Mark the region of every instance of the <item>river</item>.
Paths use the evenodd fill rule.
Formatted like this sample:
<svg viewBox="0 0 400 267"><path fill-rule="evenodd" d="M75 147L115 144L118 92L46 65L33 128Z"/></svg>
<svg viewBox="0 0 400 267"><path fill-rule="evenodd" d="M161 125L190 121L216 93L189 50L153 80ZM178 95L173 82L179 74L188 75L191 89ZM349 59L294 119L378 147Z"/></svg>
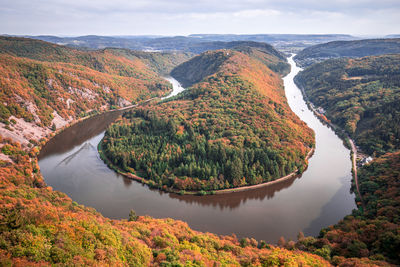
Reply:
<svg viewBox="0 0 400 267"><path fill-rule="evenodd" d="M300 91L294 83L293 78L300 70L290 57L289 62L292 67L290 74L284 78L285 92L291 109L316 132L316 148L313 156L309 161L309 167L302 175L271 186L248 191L228 194L207 196L184 196L152 190L146 186L117 174L106 166L100 158L96 148L103 136L105 128L122 112L112 112L93 117L75 125L53 138L42 150L39 159L39 164L46 183L55 189L64 192L78 203L93 207L108 218L127 218L130 210L134 209L138 215L149 215L156 218L168 217L185 221L195 230L227 235L233 233L240 237L251 237L271 243L276 243L280 236L295 240L299 231L303 231L306 235L318 235L321 228L335 223L349 213L355 208L354 195L350 193L351 177L351 167L350 152L332 130L322 124L307 107ZM173 79L174 91L183 89L178 87L179 83Z"/></svg>

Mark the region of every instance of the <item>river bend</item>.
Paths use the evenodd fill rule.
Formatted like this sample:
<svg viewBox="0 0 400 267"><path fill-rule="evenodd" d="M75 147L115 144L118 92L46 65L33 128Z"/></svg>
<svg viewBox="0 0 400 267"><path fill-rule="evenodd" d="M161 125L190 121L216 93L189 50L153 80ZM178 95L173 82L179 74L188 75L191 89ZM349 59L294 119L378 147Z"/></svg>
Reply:
<svg viewBox="0 0 400 267"><path fill-rule="evenodd" d="M122 113L117 111L96 116L75 125L53 138L42 150L39 159L39 164L46 183L55 189L64 192L78 203L93 207L104 215L110 218L127 218L130 210L134 209L139 215L149 215L156 218L169 217L187 222L192 229L219 234L229 234L234 233L239 237L251 237L273 243L283 236L287 239L295 239L299 231L303 231L306 235L317 235L322 228L335 223L349 213L355 208L354 195L350 193L351 177L351 169L350 152L332 130L322 124L308 108L299 89L293 82L293 78L300 70L289 57L292 70L284 79L285 91L291 109L316 132L316 148L313 156L309 161L309 167L302 175L271 186L248 191L221 195L203 196L178 195L150 189L146 186L117 174L106 166L100 158L96 148L103 136L106 127ZM177 81L171 78L174 88L173 94L182 89Z"/></svg>

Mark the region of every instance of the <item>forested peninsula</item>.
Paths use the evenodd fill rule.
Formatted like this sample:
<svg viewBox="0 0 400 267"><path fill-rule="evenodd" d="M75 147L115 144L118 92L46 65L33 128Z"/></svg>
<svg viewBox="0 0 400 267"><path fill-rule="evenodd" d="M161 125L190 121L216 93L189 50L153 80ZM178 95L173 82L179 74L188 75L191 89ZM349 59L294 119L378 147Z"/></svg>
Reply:
<svg viewBox="0 0 400 267"><path fill-rule="evenodd" d="M107 130L101 146L103 154L111 164L123 171L142 178L151 187L184 193L193 191L203 193L217 190L258 184L274 180L294 172L301 173L307 165L306 157L314 145L313 131L292 112L287 103L280 75L271 70L268 65L285 65L285 59L255 48L237 50L220 50L204 53L173 69L172 75L189 87L183 94L162 103L150 104L132 111L125 115L121 121L113 125Z"/></svg>
<svg viewBox="0 0 400 267"><path fill-rule="evenodd" d="M78 204L65 194L46 185L39 168L37 156L40 149L55 132L91 114L137 103L153 97L163 95L171 89L168 83L160 77L187 59L191 55L175 53L148 53L117 49L105 49L93 51L84 51L24 38L0 37L0 109L1 113L0 164L0 263L5 266L150 266L235 266L246 265L259 266L282 265L325 266L330 264L319 256L299 251L292 251L247 238L239 240L234 236L222 236L194 231L184 222L168 219L156 219L146 216L137 216L133 212L124 220L114 220L104 217L92 208Z"/></svg>

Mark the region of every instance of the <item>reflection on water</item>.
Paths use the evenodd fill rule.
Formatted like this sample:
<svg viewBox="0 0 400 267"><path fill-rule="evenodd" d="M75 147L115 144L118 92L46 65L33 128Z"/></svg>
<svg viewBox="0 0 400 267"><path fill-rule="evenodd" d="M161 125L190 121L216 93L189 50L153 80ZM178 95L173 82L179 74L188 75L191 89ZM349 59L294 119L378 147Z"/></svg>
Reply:
<svg viewBox="0 0 400 267"><path fill-rule="evenodd" d="M202 206L211 206L215 208L219 208L221 211L225 209L233 209L239 207L243 203L244 203L248 200L255 200L262 201L265 199L270 199L274 197L275 193L280 191L291 186L296 178L300 176L296 176L276 184L271 185L266 187L258 188L248 191L237 192L226 194L213 195L205 197L201 197L190 195L184 195L170 194L169 196L185 202L190 204L194 203L198 204Z"/></svg>
<svg viewBox="0 0 400 267"><path fill-rule="evenodd" d="M72 126L53 137L42 149L40 152L39 159L40 159L44 156L50 156L48 155L67 153L74 147L80 145L84 142L96 136L102 132L123 113L120 111L111 111L113 112L104 113L82 121Z"/></svg>
<svg viewBox="0 0 400 267"><path fill-rule="evenodd" d="M313 156L309 161L309 167L301 177L296 177L271 186L248 191L229 194L208 196L184 196L152 190L137 182L124 178L108 168L99 157L96 148L104 134L104 130L108 124L117 118L119 114L109 113L95 117L71 127L50 141L41 152L39 164L46 182L55 189L66 193L78 203L93 207L106 216L112 218L126 218L132 208L140 215L148 215L158 218L169 217L187 222L193 229L221 234L235 234L240 237L252 237L275 243L281 235L294 240L300 230L310 235L317 235L322 227L335 223L355 208L354 195L350 194L351 174L351 164L348 150L344 147L341 140L329 129L318 121L306 105L299 89L293 84L293 77L299 70L291 59L292 71L284 80L288 102L293 111L316 132L316 148Z"/></svg>

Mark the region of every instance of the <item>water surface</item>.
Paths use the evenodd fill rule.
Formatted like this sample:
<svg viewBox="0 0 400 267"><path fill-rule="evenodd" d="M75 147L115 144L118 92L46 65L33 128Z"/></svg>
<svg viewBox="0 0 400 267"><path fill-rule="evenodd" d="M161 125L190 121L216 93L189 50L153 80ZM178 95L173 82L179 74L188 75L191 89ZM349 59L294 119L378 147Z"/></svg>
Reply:
<svg viewBox="0 0 400 267"><path fill-rule="evenodd" d="M292 78L300 71L290 57L289 62L292 66L292 72L284 78L285 90L289 104L293 111L316 132L316 147L314 155L309 161L309 167L302 175L272 186L243 192L210 196L182 196L153 190L137 182L124 178L108 168L99 157L96 147L103 136L106 126L118 117L118 112L109 113L89 119L72 127L50 141L41 152L39 164L46 182L55 189L66 193L78 203L93 207L106 216L112 218L127 218L130 210L134 209L139 215L148 215L158 218L168 217L185 221L195 230L220 234L229 234L234 233L239 237L252 237L274 243L282 236L295 239L299 231L303 231L306 235L317 235L322 228L335 223L355 208L354 195L350 193L351 175L350 151L343 146L341 140L327 127L322 124L307 107L300 91L294 83ZM183 90L177 86L177 81L173 80L175 90Z"/></svg>

